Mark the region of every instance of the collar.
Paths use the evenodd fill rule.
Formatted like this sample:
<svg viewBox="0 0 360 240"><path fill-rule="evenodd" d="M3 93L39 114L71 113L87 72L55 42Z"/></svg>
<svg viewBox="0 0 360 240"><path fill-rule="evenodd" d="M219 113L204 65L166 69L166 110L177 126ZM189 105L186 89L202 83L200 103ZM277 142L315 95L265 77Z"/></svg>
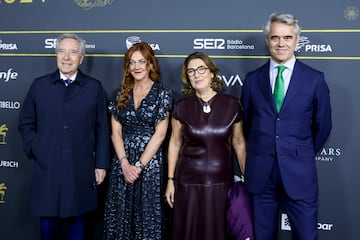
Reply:
<svg viewBox="0 0 360 240"><path fill-rule="evenodd" d="M65 76L61 71L60 73L60 79L64 80L69 79L73 81L75 81L78 71L76 73L69 77L69 78Z"/></svg>
<svg viewBox="0 0 360 240"><path fill-rule="evenodd" d="M294 67L296 60L295 56L293 56L293 57L283 64L281 65L286 66L286 68L292 72L292 71L294 68ZM272 70L276 68L279 64L274 61L275 60L270 59L270 70Z"/></svg>

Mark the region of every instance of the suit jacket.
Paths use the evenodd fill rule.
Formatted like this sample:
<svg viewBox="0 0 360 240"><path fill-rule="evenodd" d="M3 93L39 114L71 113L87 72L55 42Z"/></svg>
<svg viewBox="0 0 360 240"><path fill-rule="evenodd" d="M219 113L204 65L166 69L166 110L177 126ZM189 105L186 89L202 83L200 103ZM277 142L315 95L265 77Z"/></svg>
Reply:
<svg viewBox="0 0 360 240"><path fill-rule="evenodd" d="M101 83L97 80L86 75L79 71L75 81L67 88L59 77L59 70L51 74L35 79L32 84L24 101L20 114L18 127L23 139L23 147L28 158L33 160L33 173L29 205L32 213L39 216L58 216L62 217L77 216L95 209L97 205L97 190L94 186L95 180L95 168L109 169L109 135L105 95Z"/></svg>
<svg viewBox="0 0 360 240"><path fill-rule="evenodd" d="M317 174L315 160L315 156L327 139L332 128L329 90L324 78L324 74L312 68L297 60L295 63L289 86L281 110L277 113L270 85L269 68L269 62L254 71L247 74L242 90L241 102L244 108L244 130L247 141L247 154L245 180L247 190L253 193L259 193L263 191L269 179L275 159L277 158L281 175L285 189L289 196L295 199L302 199L317 196L318 190Z"/></svg>

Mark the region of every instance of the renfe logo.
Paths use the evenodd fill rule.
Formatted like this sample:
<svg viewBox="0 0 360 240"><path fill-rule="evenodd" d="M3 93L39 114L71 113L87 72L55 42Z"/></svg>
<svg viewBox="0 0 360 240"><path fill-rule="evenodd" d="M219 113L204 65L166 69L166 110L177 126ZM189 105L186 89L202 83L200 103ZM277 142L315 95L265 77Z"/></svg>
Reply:
<svg viewBox="0 0 360 240"><path fill-rule="evenodd" d="M0 71L0 80L3 79L4 79L6 83L7 82L10 80L16 80L16 79L18 75L18 73L12 70L14 69L10 68L6 71Z"/></svg>

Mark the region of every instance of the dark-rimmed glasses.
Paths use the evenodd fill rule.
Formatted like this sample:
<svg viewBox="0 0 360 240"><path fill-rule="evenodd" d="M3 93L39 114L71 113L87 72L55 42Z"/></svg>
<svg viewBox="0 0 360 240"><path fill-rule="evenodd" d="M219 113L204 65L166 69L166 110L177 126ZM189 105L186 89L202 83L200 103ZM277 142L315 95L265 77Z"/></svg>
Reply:
<svg viewBox="0 0 360 240"><path fill-rule="evenodd" d="M186 72L189 77L191 77L195 76L195 72L197 72L199 74L205 74L206 70L210 68L208 68L203 66L201 66L195 69L191 68L187 69L187 71Z"/></svg>

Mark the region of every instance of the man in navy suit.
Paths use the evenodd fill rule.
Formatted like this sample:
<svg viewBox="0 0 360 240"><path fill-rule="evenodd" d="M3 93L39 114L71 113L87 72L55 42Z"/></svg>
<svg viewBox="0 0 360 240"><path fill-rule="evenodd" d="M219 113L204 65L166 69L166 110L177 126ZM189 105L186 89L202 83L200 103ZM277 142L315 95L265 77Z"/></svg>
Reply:
<svg viewBox="0 0 360 240"><path fill-rule="evenodd" d="M78 68L85 56L85 42L74 34L63 34L57 39L56 52L58 70L52 73L34 80L26 96L20 114L18 127L23 139L23 145L25 153L29 159L33 160L33 175L31 184L29 205L31 213L40 217L41 235L42 240L66 239L71 240L83 240L85 236L85 214L96 209L97 205L97 185L102 183L106 174L106 170L109 166L109 138L106 101L104 92L101 82L81 72Z"/></svg>
<svg viewBox="0 0 360 240"><path fill-rule="evenodd" d="M297 20L290 14L272 14L264 27L264 31L271 56L269 62L257 69L247 74L242 90L241 101L244 108L244 130L247 141L247 156L245 172L245 186L251 194L253 209L255 238L261 240L276 240L280 206L285 209L290 221L293 239L300 240L312 240L317 239L318 183L315 159L315 155L322 147L329 135L332 127L329 90L324 78L324 74L306 65L295 58L294 51L300 36L300 28ZM273 94L279 65L285 69L282 74L282 93L284 97L277 108Z"/></svg>

